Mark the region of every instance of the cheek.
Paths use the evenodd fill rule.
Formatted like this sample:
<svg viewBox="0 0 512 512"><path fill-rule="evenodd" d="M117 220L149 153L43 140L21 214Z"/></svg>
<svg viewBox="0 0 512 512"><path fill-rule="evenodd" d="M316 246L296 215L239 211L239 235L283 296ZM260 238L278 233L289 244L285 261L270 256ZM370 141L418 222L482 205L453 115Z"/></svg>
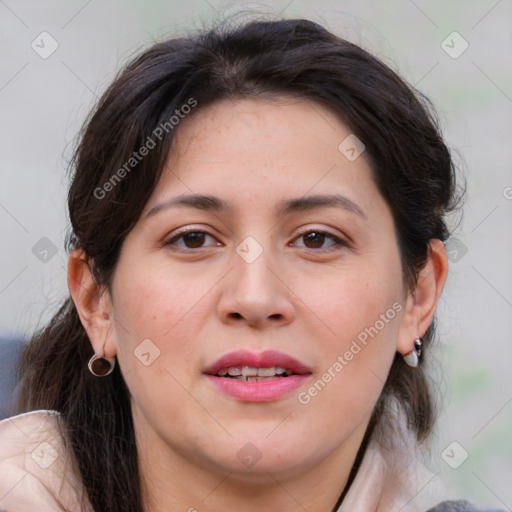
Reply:
<svg viewBox="0 0 512 512"><path fill-rule="evenodd" d="M212 279L212 283L204 276L192 282L191 278L179 278L176 273L149 265L145 269L126 266L117 274L114 292L116 300L114 304L115 328L118 360L131 396L146 418L155 418L162 415L162 403L169 414L191 410L192 415L194 403L184 389L189 387L190 374L187 365L197 351L195 343L202 322L197 317L201 311L202 300L216 281Z"/></svg>
<svg viewBox="0 0 512 512"><path fill-rule="evenodd" d="M322 326L322 336L328 353L343 353L350 345L351 341L359 339L364 342L370 329L375 338L375 326L383 338L393 338L392 331L395 332L392 325L398 323L396 311L392 306L401 298L399 268L394 271L393 267L377 261L367 261L331 273L323 279L311 278L307 280L303 277L296 282L296 288L309 310L308 315L314 314Z"/></svg>
<svg viewBox="0 0 512 512"><path fill-rule="evenodd" d="M336 337L324 337L322 360L314 381L297 398L306 413L313 419L308 427L321 436L334 425L339 426L336 439L341 439L354 429L369 416L382 391L396 348L396 340L399 315L385 297L374 295L371 300L367 296L364 307L350 308L351 302L347 302L346 307L341 312L339 308L332 309L331 326L336 330Z"/></svg>
<svg viewBox="0 0 512 512"><path fill-rule="evenodd" d="M174 331L194 324L188 320L193 316L195 307L214 285L216 280L198 272L184 274L168 268L147 266L152 269L136 269L124 277L120 273L115 293L118 299L115 304L115 311L119 321L124 321L129 328L130 333L137 338L154 337L156 342L164 344L175 337Z"/></svg>
<svg viewBox="0 0 512 512"><path fill-rule="evenodd" d="M372 408L383 386L396 350L396 343L403 305L400 301L401 293L401 277L398 261L390 253L389 260L383 255L376 257L372 256L359 266L353 266L345 272L339 272L336 278L331 278L322 291L312 287L306 295L312 310L316 311L322 323L328 327L319 343L319 352L321 346L321 366L319 370L319 381L311 391L320 413L333 409L342 416L348 413L360 418Z"/></svg>
<svg viewBox="0 0 512 512"><path fill-rule="evenodd" d="M182 383L191 378L187 369L197 357L199 347L197 345L207 314L211 314L213 306L209 300L212 291L219 280L218 275L209 275L200 272L180 273L166 267L148 265L143 268L135 269L131 266L131 272L120 272L116 277L114 312L116 320L115 326L118 360L128 381L146 390L164 382L169 383L169 370Z"/></svg>

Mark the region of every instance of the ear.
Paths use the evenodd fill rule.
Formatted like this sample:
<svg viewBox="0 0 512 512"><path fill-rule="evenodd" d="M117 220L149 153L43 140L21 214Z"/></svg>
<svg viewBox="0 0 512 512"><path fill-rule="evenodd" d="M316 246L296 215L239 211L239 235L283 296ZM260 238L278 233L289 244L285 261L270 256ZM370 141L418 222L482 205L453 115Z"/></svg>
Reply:
<svg viewBox="0 0 512 512"><path fill-rule="evenodd" d="M448 260L444 244L441 240L435 239L430 242L427 263L420 273L414 290L408 294L397 341L397 351L404 355L413 350L415 337L421 337L425 334L433 319L438 301L446 281L448 270Z"/></svg>
<svg viewBox="0 0 512 512"><path fill-rule="evenodd" d="M78 312L82 324L86 332L96 355L103 357L114 357L117 351L113 331L112 303L108 289L104 286L97 285L91 272L84 253L82 249L75 249L70 255L68 261L68 287Z"/></svg>

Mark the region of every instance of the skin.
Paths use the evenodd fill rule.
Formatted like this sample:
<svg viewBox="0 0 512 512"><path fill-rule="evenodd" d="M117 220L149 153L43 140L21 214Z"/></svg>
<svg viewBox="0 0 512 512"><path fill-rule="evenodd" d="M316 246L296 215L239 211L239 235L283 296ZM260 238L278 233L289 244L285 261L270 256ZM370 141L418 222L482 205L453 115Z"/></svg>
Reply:
<svg viewBox="0 0 512 512"><path fill-rule="evenodd" d="M405 354L412 350L414 337L423 335L431 322L447 275L447 260L443 243L433 239L431 254L414 290L405 289L390 208L377 189L364 154L350 162L337 147L351 133L337 116L319 104L284 97L277 101L259 99L227 100L199 109L182 121L164 173L139 220L125 240L110 289L95 285L80 249L70 255L68 285L97 356L116 357L131 393L146 511L183 510L280 510L322 512L331 510L345 485L373 408L379 396L396 351ZM256 352L275 348L308 364L314 373L303 387L272 403L247 403L219 393L202 374L203 369L225 353L243 348ZM396 302L403 308L306 406L298 402L298 393L308 389L351 345L359 333L376 322ZM273 209L281 199L332 193L343 195L358 205L365 217L340 207L324 207L277 217ZM188 207L167 207L148 217L150 209L169 198L192 193L215 195L231 204L232 213L211 212ZM234 250L249 235L264 249L261 255L249 264ZM161 350L159 356L147 367L134 356L134 350L146 338ZM163 245L179 228L187 228L208 233L202 244L181 238L172 245ZM244 465L236 454L250 441L262 456L251 468ZM301 231L326 231L347 243L338 247L330 237L316 242L311 235L299 237Z"/></svg>

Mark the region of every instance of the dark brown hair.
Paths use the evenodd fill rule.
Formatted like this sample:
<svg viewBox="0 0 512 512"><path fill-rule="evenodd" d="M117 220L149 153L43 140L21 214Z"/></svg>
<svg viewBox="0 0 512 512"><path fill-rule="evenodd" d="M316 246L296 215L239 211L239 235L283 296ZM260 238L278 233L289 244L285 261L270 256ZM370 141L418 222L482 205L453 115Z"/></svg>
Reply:
<svg viewBox="0 0 512 512"><path fill-rule="evenodd" d="M283 94L312 100L334 110L366 147L375 182L392 210L406 287L412 289L427 259L431 239L447 240L449 234L444 216L457 205L454 165L429 102L388 67L360 47L337 37L316 23L302 19L254 21L232 26L225 23L186 37L171 39L153 45L128 64L106 91L85 124L73 160L68 202L72 231L67 235L67 250L83 249L98 284L109 287L124 239L136 223L162 172L175 129L165 130L153 149L128 170L126 166L134 152L155 138L155 130L164 125L186 105L196 101L194 111L224 98L263 97ZM47 326L37 332L24 351L20 368L21 385L19 410L48 409L60 411L66 423L71 442L91 505L99 512L141 512L142 504L135 438L128 391L118 365L108 378L94 378L86 367L93 350L70 297ZM376 426L385 424L388 400L397 398L419 442L424 441L433 427L435 409L425 370L434 333L433 323L423 338L424 348L418 369L409 368L397 353L381 396L375 408L362 447ZM123 177L107 190L104 185L116 174ZM361 449L354 468L361 459Z"/></svg>

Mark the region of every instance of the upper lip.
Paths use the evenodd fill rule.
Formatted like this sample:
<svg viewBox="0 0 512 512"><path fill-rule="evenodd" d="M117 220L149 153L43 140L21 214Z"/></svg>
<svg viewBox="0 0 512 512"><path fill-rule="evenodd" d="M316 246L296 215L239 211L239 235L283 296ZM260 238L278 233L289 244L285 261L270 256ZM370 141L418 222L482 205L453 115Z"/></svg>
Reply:
<svg viewBox="0 0 512 512"><path fill-rule="evenodd" d="M269 350L259 353L251 352L247 350L236 350L228 353L222 356L204 370L204 373L211 375L216 375L220 370L236 366L246 366L260 368L280 367L292 370L297 374L310 374L311 370L308 366L295 358L279 351Z"/></svg>

